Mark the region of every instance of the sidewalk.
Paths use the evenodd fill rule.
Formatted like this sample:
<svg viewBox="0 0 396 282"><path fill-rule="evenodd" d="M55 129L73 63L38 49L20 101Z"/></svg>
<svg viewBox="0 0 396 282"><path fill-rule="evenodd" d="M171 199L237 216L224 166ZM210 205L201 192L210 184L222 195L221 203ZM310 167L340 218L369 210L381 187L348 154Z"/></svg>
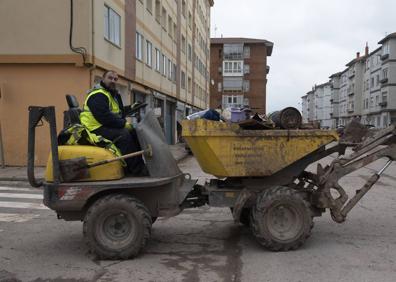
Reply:
<svg viewBox="0 0 396 282"><path fill-rule="evenodd" d="M27 174L27 166L6 166L4 169L0 167L0 181L28 181ZM178 162L183 159L188 155L187 151L185 149L185 143L180 143L169 146L172 154L175 159ZM35 176L38 180L44 178L45 171L45 167L35 167Z"/></svg>

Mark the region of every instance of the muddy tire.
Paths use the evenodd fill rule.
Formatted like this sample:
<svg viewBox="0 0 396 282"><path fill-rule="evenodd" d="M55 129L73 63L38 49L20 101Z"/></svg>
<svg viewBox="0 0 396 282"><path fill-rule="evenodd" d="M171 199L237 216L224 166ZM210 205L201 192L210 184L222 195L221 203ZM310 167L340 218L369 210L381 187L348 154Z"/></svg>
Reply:
<svg viewBox="0 0 396 282"><path fill-rule="evenodd" d="M251 208L243 208L241 213L240 215L239 222L243 224L244 226L249 227L250 225L250 220ZM230 208L231 212L232 214L233 212L233 207Z"/></svg>
<svg viewBox="0 0 396 282"><path fill-rule="evenodd" d="M250 226L253 234L261 245L272 251L285 251L294 250L302 246L310 235L313 225L312 214L310 210L309 203L304 199L300 193L288 187L275 186L268 189L259 194L255 205L252 210L250 218Z"/></svg>
<svg viewBox="0 0 396 282"><path fill-rule="evenodd" d="M116 194L103 197L95 202L89 209L85 217L83 225L83 233L87 244L92 252L98 255L99 259L126 259L135 257L146 244L151 234L151 228L152 224L149 212L142 202L131 196L123 194Z"/></svg>

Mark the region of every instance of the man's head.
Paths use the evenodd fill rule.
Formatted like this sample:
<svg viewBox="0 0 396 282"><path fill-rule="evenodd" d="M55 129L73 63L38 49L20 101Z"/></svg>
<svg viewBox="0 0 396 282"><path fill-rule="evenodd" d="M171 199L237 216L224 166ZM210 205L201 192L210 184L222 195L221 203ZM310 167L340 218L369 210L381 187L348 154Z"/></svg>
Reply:
<svg viewBox="0 0 396 282"><path fill-rule="evenodd" d="M116 72L111 70L108 70L103 74L102 81L105 86L109 89L111 90L115 90L116 88L116 81L118 80L118 76Z"/></svg>

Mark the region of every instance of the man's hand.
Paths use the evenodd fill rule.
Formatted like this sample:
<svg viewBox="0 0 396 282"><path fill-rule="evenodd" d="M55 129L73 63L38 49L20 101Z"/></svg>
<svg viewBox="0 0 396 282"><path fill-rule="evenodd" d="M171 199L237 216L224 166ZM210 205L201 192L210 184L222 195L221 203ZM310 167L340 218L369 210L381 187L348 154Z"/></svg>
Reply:
<svg viewBox="0 0 396 282"><path fill-rule="evenodd" d="M131 132L133 129L133 127L131 123L127 122L126 122L124 127L127 129L129 129L127 130Z"/></svg>

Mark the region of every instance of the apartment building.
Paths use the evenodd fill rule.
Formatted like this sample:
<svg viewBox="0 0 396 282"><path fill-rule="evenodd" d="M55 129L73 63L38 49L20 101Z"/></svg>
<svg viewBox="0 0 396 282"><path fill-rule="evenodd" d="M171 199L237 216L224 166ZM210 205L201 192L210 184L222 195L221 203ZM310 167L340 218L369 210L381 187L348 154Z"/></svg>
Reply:
<svg viewBox="0 0 396 282"><path fill-rule="evenodd" d="M346 125L352 118L359 118L363 124L374 126L377 128L383 128L396 121L396 33L391 33L377 43L382 45L370 53L367 45L363 57L358 52L355 58L347 64L347 68L341 72L331 75L329 81L331 88L331 106L332 128L336 127L340 125ZM303 112L307 119L309 119L309 113ZM308 100L303 96L302 100L303 104Z"/></svg>
<svg viewBox="0 0 396 282"><path fill-rule="evenodd" d="M26 165L27 131L27 109L29 105L55 105L58 130L63 126L63 112L67 107L64 94L74 94L82 106L87 90L99 82L104 71L115 70L119 75L118 85L124 104L128 105L136 101L148 102L148 108L154 109L164 130L168 143L173 144L177 139L177 121L192 112L208 107L209 103L209 90L210 8L214 5L213 0L181 1L167 0L138 0L134 1L118 0L61 0L21 1L3 0L0 12L0 32L2 39L0 46L0 136L3 147L2 153L7 165ZM45 164L49 149L49 137L47 127L39 128L36 153L36 164Z"/></svg>
<svg viewBox="0 0 396 282"><path fill-rule="evenodd" d="M211 38L210 51L210 75L211 79L210 92L210 108L223 108L248 106L255 112L262 113L266 113L266 93L267 75L269 71L269 67L267 64L267 56L271 56L273 47L273 43L262 39L240 38Z"/></svg>
<svg viewBox="0 0 396 282"><path fill-rule="evenodd" d="M331 96L330 102L331 106L330 112L331 122L331 128L335 128L339 125L340 113L340 88L341 76L341 72L340 72L332 74L329 78L329 80Z"/></svg>
<svg viewBox="0 0 396 282"><path fill-rule="evenodd" d="M331 97L332 99L331 85L329 82L318 85L315 85L306 95L302 96L302 112L303 122L306 123L306 122L319 121L322 128L330 128L332 125L331 108L332 110Z"/></svg>

